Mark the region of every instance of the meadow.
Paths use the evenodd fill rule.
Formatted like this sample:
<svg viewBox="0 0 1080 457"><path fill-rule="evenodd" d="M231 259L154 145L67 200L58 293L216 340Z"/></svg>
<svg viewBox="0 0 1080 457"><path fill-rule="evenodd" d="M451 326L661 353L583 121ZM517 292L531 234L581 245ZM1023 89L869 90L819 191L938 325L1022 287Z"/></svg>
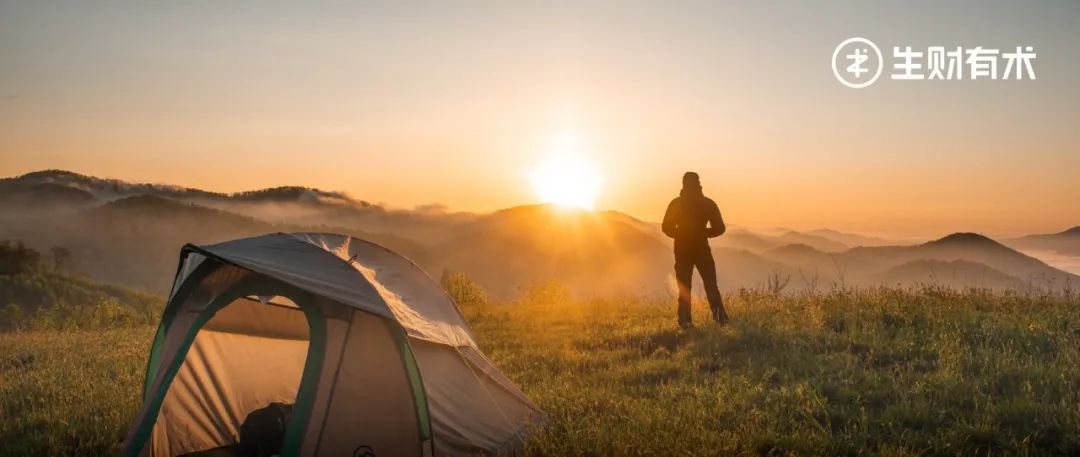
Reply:
<svg viewBox="0 0 1080 457"><path fill-rule="evenodd" d="M547 413L542 427L538 427L526 447L528 455L1080 455L1080 298L1073 293L1049 294L951 290L942 288L836 290L781 295L745 290L726 297L733 322L721 328L708 323L704 305L695 305L695 330L677 330L671 299L636 297L573 299L562 286L551 284L531 289L511 303L490 303L466 280L449 285L489 357ZM124 328L13 331L0 334L0 455L114 455L138 406L146 349L154 332L150 326L140 325Z"/></svg>

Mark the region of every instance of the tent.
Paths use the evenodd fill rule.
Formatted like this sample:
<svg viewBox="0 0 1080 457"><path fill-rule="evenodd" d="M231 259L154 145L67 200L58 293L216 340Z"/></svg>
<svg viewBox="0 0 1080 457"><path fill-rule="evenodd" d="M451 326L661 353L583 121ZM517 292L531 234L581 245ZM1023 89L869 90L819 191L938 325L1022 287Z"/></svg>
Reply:
<svg viewBox="0 0 1080 457"><path fill-rule="evenodd" d="M499 455L520 451L528 428L537 421L540 411L477 347L474 335L450 297L413 262L373 243L340 234L278 233L205 246L186 245L182 250L177 274L147 362L143 404L124 443L124 456L229 455L236 445L240 425L248 414L273 402L293 404L281 447L281 456L314 455L366 456Z"/></svg>

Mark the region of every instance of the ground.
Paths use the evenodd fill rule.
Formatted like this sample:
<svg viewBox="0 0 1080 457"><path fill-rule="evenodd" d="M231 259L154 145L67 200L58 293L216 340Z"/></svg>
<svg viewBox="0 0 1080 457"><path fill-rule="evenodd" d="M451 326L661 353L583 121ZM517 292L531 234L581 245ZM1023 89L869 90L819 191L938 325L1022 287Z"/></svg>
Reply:
<svg viewBox="0 0 1080 457"><path fill-rule="evenodd" d="M509 303L485 303L480 299L467 299L461 308L476 331L482 350L547 413L526 447L530 455L767 455L870 454L875 455L1080 454L1080 299L1076 296L1046 296L976 292L958 293L940 289L836 291L782 296L749 292L727 296L733 323L721 329L707 322L704 306L696 305L697 329L684 332L676 328L672 300L635 297L575 300L553 286ZM137 408L147 348L153 332L149 326L99 331L37 331L0 334L0 455L114 455Z"/></svg>

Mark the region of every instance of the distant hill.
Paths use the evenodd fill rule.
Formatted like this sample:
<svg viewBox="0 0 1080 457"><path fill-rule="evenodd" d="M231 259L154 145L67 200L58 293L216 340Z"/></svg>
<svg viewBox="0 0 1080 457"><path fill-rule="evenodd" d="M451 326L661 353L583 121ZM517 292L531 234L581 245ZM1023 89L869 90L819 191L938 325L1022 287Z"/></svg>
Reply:
<svg viewBox="0 0 1080 457"><path fill-rule="evenodd" d="M866 236L858 234L837 231L830 229L816 229L803 232L804 233L821 237L852 247L865 246L880 246L893 245L897 244L896 242L877 237Z"/></svg>
<svg viewBox="0 0 1080 457"><path fill-rule="evenodd" d="M675 291L671 246L656 235L648 225L617 212L591 212L562 209L547 205L527 205L508 209L485 215L458 230L455 236L431 250L438 261L432 268L439 272L444 269L465 273L475 279L497 297L513 296L525 287L551 279L565 283L578 293L589 294L637 293L666 294ZM791 271L790 267L745 250L717 247L713 249L719 284L726 290L764 285L771 273ZM695 279L695 288L700 291L701 279Z"/></svg>
<svg viewBox="0 0 1080 457"><path fill-rule="evenodd" d="M524 286L547 280L556 279L579 291L667 291L666 274L671 262L660 260L670 256L670 249L659 239L622 217L609 213L562 209L547 205L532 205L505 209L482 217L457 229L455 235L433 249L439 258L438 267L465 273L474 278L496 295L511 295Z"/></svg>
<svg viewBox="0 0 1080 457"><path fill-rule="evenodd" d="M163 305L163 298L157 295L140 292L128 288L102 283L80 275L74 275L47 269L12 275L0 275L0 303L19 306L25 313L31 313L44 306L59 304L74 306L93 305L105 300L115 300L124 305L140 310L144 310Z"/></svg>
<svg viewBox="0 0 1080 457"><path fill-rule="evenodd" d="M659 222L647 222L626 214L617 211L607 210L600 213L613 220L621 222L626 224L645 233L649 234L658 238L666 243L671 243L671 239L664 235Z"/></svg>
<svg viewBox="0 0 1080 457"><path fill-rule="evenodd" d="M162 293L168 288L176 269L175 260L181 246L187 242L207 243L280 230L274 224L218 210L180 202L154 195L139 195L124 198L79 211L23 221L0 227L0 237L24 240L33 247L44 250L54 246L64 246L72 252L72 267L101 281L124 284Z"/></svg>
<svg viewBox="0 0 1080 457"><path fill-rule="evenodd" d="M821 270L831 269L833 257L829 254L806 244L790 244L767 251L761 254L764 257L771 260L798 267L816 267Z"/></svg>
<svg viewBox="0 0 1080 457"><path fill-rule="evenodd" d="M718 281L722 291L730 291L742 288L752 288L765 287L770 277L774 275L781 275L798 276L798 269L790 265L772 260L746 250L717 247L712 249L717 271ZM696 273L693 282L698 297L704 291L700 289L700 279ZM671 268L671 260L670 253L663 259L657 261L660 265ZM671 286L675 286L672 278Z"/></svg>
<svg viewBox="0 0 1080 457"><path fill-rule="evenodd" d="M155 195L176 198L226 198L225 194L171 185L131 183L115 179L101 178L85 175L69 171L56 169L32 172L16 177L3 179L3 181L27 184L50 184L80 190L89 194L100 200L110 200L135 195Z"/></svg>
<svg viewBox="0 0 1080 457"><path fill-rule="evenodd" d="M445 228L472 220L475 216L467 213L450 213L430 208L411 210L388 209L367 201L352 198L345 193L298 186L284 186L227 194L164 184L132 183L116 179L100 178L62 170L44 170L10 178L0 179L0 189L21 189L8 205L3 203L4 196L0 196L0 219L4 218L5 210L16 211L15 217L24 217L24 208L35 208L38 212L65 211L73 208L83 208L129 197L155 196L252 217L268 222L306 226L333 226L366 233L392 233L424 242L442 241L447 235ZM62 195L68 203L64 205L57 205ZM0 195L15 195L12 191Z"/></svg>
<svg viewBox="0 0 1080 457"><path fill-rule="evenodd" d="M812 247L820 251L829 252L838 252L846 250L850 247L843 243L832 240L826 237L792 231L788 231L774 238L782 244L800 244Z"/></svg>
<svg viewBox="0 0 1080 457"><path fill-rule="evenodd" d="M784 244L771 237L753 233L746 230L731 230L716 239L711 243L716 246L738 249L744 249L755 253L759 253L779 247Z"/></svg>
<svg viewBox="0 0 1080 457"><path fill-rule="evenodd" d="M980 263L961 260L944 261L923 259L912 261L890 268L881 274L879 279L880 283L888 285L910 285L915 284L938 285L960 288L974 287L981 288L1025 288L1025 282Z"/></svg>
<svg viewBox="0 0 1080 457"><path fill-rule="evenodd" d="M927 258L943 260L967 260L982 263L1009 275L1022 279L1028 279L1042 275L1061 276L1063 272L1055 270L1039 260L1016 251L984 235L973 233L955 233L936 240L912 247L913 251Z"/></svg>
<svg viewBox="0 0 1080 457"><path fill-rule="evenodd" d="M6 180L0 180L0 207L12 211L17 211L24 216L27 212L36 213L43 211L67 210L86 207L94 204L97 200L92 194L80 189L52 183L34 183Z"/></svg>
<svg viewBox="0 0 1080 457"><path fill-rule="evenodd" d="M0 239L22 240L43 252L60 245L71 252L70 268L95 279L163 293L172 281L178 249L187 242L203 244L273 232L316 231L346 233L372 240L408 256L436 276L446 271L467 273L496 296L510 296L537 282L555 279L584 294L625 292L670 293L673 289L671 241L660 232L659 226L615 211L590 212L565 210L545 205L520 206L486 214L452 213L438 207L393 210L336 192L293 185L230 194L166 185L129 183L58 170L48 170L0 180L0 218ZM877 245L885 240L829 230L752 232L734 227L712 242L720 284L725 290L764 286L770 277L791 277L793 286L904 284L924 283L948 269L959 282L978 279L994 287L1033 281L1071 281L1080 285L1080 279L979 234L959 233L926 243L907 246ZM1077 237L1080 228L1053 235L1026 237L1024 243L1054 242L1056 247Z"/></svg>
<svg viewBox="0 0 1080 457"><path fill-rule="evenodd" d="M744 229L730 231L714 242L719 246L743 249L757 253L761 253L787 245L798 244L809 246L824 252L842 252L850 247L846 244L824 236L788 230L772 234L752 232Z"/></svg>
<svg viewBox="0 0 1080 457"><path fill-rule="evenodd" d="M127 285L163 294L172 281L180 248L187 243L204 244L280 231L324 231L354 234L383 244L419 262L425 261L426 252L413 241L391 234L368 233L345 227L276 223L154 195L136 195L80 210L30 218L10 219L0 226L0 238L22 240L32 247L45 251L57 245L70 249L72 268L98 280Z"/></svg>
<svg viewBox="0 0 1080 457"><path fill-rule="evenodd" d="M977 263L1010 277L1027 282L1042 282L1051 281L1061 284L1068 280L1074 283L1080 282L1080 277L1054 268L1039 260L1016 251L983 235L972 233L955 233L940 239L913 246L891 246L854 248L838 256L855 282L870 283L881 281L895 282L902 279L888 278L883 270L920 260L930 260L947 262L958 261ZM906 279L913 270L908 269L904 273Z"/></svg>
<svg viewBox="0 0 1080 457"><path fill-rule="evenodd" d="M232 194L231 198L242 201L267 202L290 202L320 205L358 205L364 207L374 206L368 202L354 200L341 192L334 192L297 186L283 186L278 187Z"/></svg>
<svg viewBox="0 0 1080 457"><path fill-rule="evenodd" d="M1049 251L1064 255L1075 256L1080 256L1080 225L1057 233L1030 235L1019 238L1008 240L1005 243L1017 249L1032 250L1042 250Z"/></svg>
<svg viewBox="0 0 1080 457"><path fill-rule="evenodd" d="M228 194L166 184L132 183L115 179L94 177L64 170L43 170L0 180L0 189L4 186L16 186L38 191L48 188L76 191L95 200L103 202L135 196L152 196L163 197L178 201L185 201L210 206L216 202L277 203L294 203L312 205L352 205L367 208L376 206L366 201L352 199L343 193L297 186L285 186ZM39 197L48 195L42 193Z"/></svg>
<svg viewBox="0 0 1080 457"><path fill-rule="evenodd" d="M5 241L0 243L0 300L0 330L35 324L44 324L50 327L61 325L71 317L71 322L84 324L91 320L101 323L124 321L145 323L157 318L157 314L163 305L162 297L135 291L127 288L101 283L68 271L56 269L57 264L51 263L47 256L21 245Z"/></svg>

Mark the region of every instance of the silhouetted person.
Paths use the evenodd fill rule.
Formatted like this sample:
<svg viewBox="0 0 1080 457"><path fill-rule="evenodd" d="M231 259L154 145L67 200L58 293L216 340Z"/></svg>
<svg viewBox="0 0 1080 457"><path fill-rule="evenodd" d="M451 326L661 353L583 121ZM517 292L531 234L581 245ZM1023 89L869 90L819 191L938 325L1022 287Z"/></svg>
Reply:
<svg viewBox="0 0 1080 457"><path fill-rule="evenodd" d="M678 315L679 325L685 328L693 325L690 309L693 270L696 267L702 279L714 320L723 325L728 319L718 288L715 265L708 242L708 238L716 237L724 233L726 229L717 205L714 201L704 196L698 174L693 172L686 172L682 180L683 186L679 196L672 200L667 209L662 224L662 230L668 236L674 239L675 271L678 287Z"/></svg>

